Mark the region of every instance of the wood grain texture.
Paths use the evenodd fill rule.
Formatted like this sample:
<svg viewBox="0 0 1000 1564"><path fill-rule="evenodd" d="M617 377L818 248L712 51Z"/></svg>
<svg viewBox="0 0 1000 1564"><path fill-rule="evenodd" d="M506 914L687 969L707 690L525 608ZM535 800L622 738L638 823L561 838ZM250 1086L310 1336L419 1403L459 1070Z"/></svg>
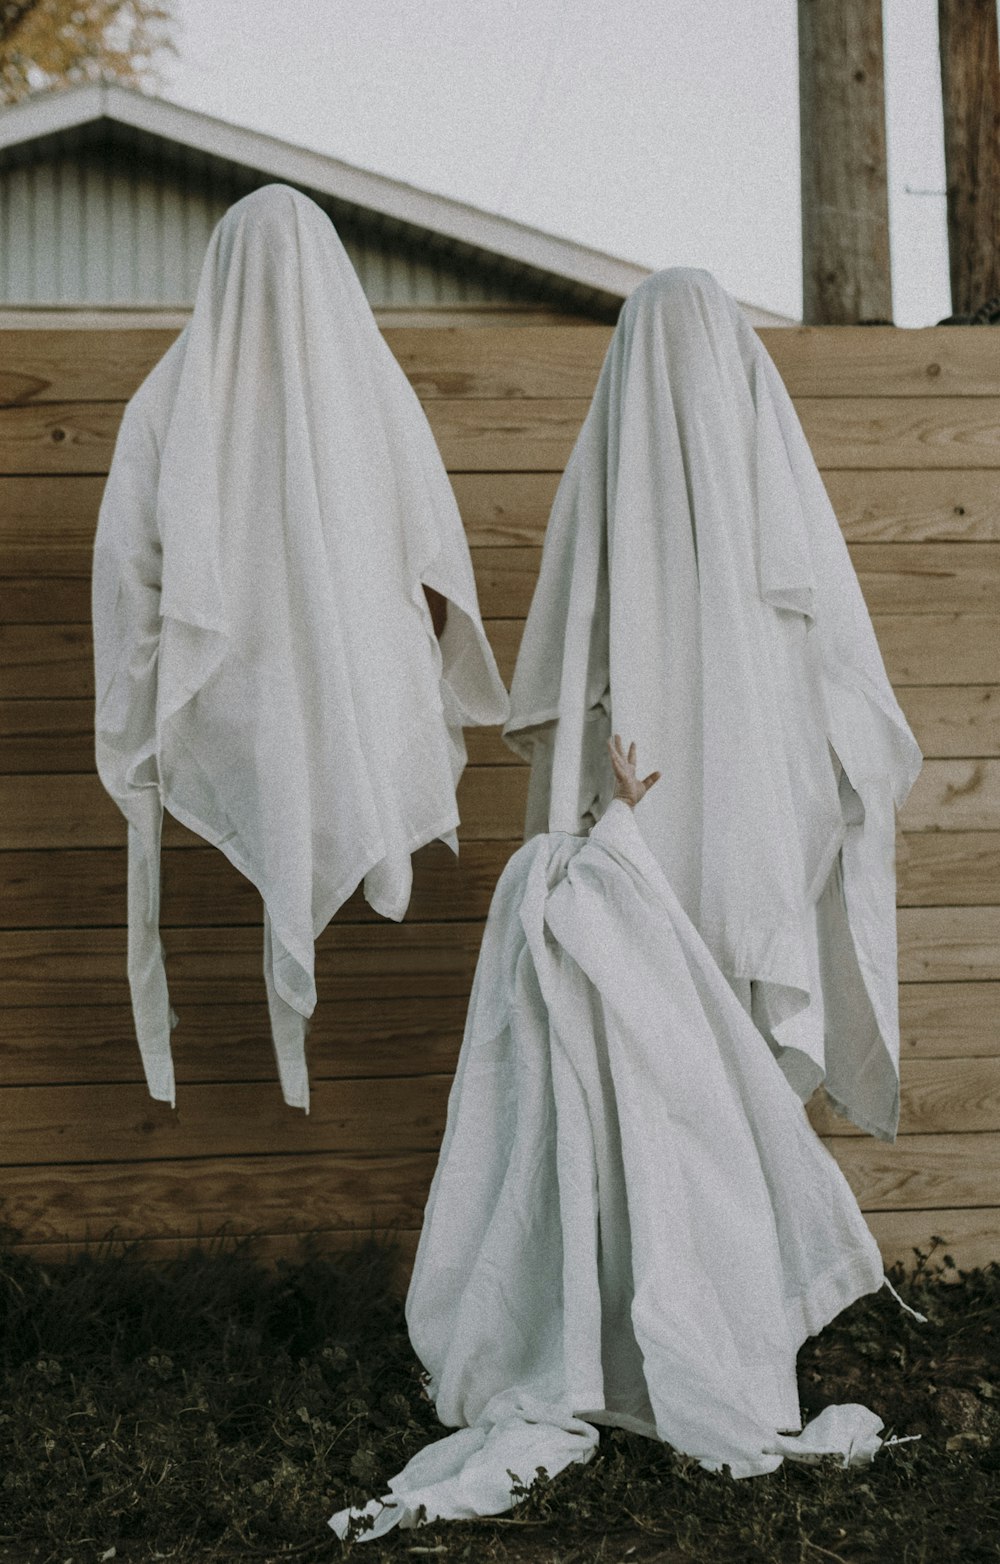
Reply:
<svg viewBox="0 0 1000 1564"><path fill-rule="evenodd" d="M1000 467L1000 397L828 398L798 398L796 409L819 469L995 469ZM423 405L446 467L454 472L562 471L589 406L588 398L439 398ZM31 404L0 409L0 473L10 474L107 473L124 404L110 401Z"/></svg>
<svg viewBox="0 0 1000 1564"><path fill-rule="evenodd" d="M917 1266L917 1253L931 1254L935 1237L943 1238L943 1247L933 1249L932 1266L946 1253L961 1271L988 1265L1000 1249L1000 1212L995 1208L958 1208L928 1211L868 1211L865 1219L877 1242L885 1267L900 1263L909 1277ZM394 1293L405 1299L419 1238L419 1228L384 1228L371 1235L363 1229L313 1229L312 1240L316 1253L332 1257L347 1256L371 1236L393 1245L396 1256L393 1278ZM261 1233L246 1241L246 1249L264 1269L275 1270L279 1260L295 1263L305 1256L304 1240L300 1233ZM160 1266L199 1247L209 1254L232 1246L226 1239L202 1243L182 1235L165 1238L143 1238L137 1241L137 1253L145 1265ZM48 1267L73 1261L83 1252L104 1252L82 1242L50 1241L11 1245L16 1253L32 1256ZM107 1249L118 1254L126 1240L112 1240Z"/></svg>
<svg viewBox="0 0 1000 1564"><path fill-rule="evenodd" d="M904 1058L901 1070L900 1136L927 1133L956 1133L1000 1130L1000 1057L987 1057L932 1059ZM808 1102L807 1114L815 1130L822 1136L860 1136L863 1132L835 1111L821 1087Z"/></svg>
<svg viewBox="0 0 1000 1564"><path fill-rule="evenodd" d="M124 847L49 849L0 852L0 928L120 926L126 919L126 855ZM1000 904L1000 831L899 833L897 840L897 899L900 906L959 906ZM185 850L167 848L162 855L161 927L258 926L262 918L259 892L217 849L204 845ZM469 841L463 842L458 860L442 842L430 843L413 856L414 882L406 917L409 922L484 919L495 885L518 841ZM336 914L337 923L372 923L379 920L358 889Z"/></svg>
<svg viewBox="0 0 1000 1564"><path fill-rule="evenodd" d="M899 992L899 1010L902 1059L1000 1055L1000 985L987 981L966 982L902 983Z"/></svg>
<svg viewBox="0 0 1000 1564"><path fill-rule="evenodd" d="M271 1079L185 1082L175 1109L150 1097L144 1081L8 1087L0 1103L0 1138L6 1166L163 1158L268 1154L311 1154L322 1151L380 1154L386 1152L386 1124L392 1125L391 1149L395 1155L438 1149L444 1129L451 1073L311 1080L310 1113L288 1108L282 1098L275 1071ZM995 1058L908 1060L903 1072L900 1135L1000 1131L1000 1058ZM821 1090L813 1096L806 1111L816 1132L830 1140L863 1133L831 1108Z"/></svg>
<svg viewBox="0 0 1000 1564"><path fill-rule="evenodd" d="M825 470L821 476L847 541L859 543L957 542L970 543L1000 540L1000 514L996 502L996 474L991 471L926 469L915 471L877 469L867 470Z"/></svg>
<svg viewBox="0 0 1000 1564"><path fill-rule="evenodd" d="M0 1141L6 1166L52 1163L130 1161L153 1158L180 1158L332 1152L380 1155L391 1149L394 1155L437 1150L442 1136L451 1078L449 1074L310 1081L310 1112L290 1108L283 1101L278 1081L224 1081L187 1083L176 1108L151 1098L144 1083L50 1085L6 1088L0 1103ZM391 1142L387 1145L386 1125L392 1124Z"/></svg>
<svg viewBox="0 0 1000 1564"><path fill-rule="evenodd" d="M930 687L910 686L900 689L897 697L925 757L986 758L1000 754L1000 685L969 685L964 687Z"/></svg>
<svg viewBox="0 0 1000 1564"><path fill-rule="evenodd" d="M316 944L316 977L321 1003L365 997L375 985L380 995L393 998L468 994L482 934L481 921L443 923L343 925L334 920ZM125 929L119 928L0 930L0 973L5 1006L127 1004ZM900 981L919 983L1000 980L1000 907L904 908L897 913ZM197 928L164 930L171 994L178 1013L186 1003L240 1004L261 999L261 931L257 928Z"/></svg>
<svg viewBox="0 0 1000 1564"><path fill-rule="evenodd" d="M1000 906L977 906L973 907L915 907L900 909L897 916L900 980L910 982L1000 980Z"/></svg>
<svg viewBox="0 0 1000 1564"><path fill-rule="evenodd" d="M992 341L978 332L971 342L961 327L914 329L829 327L760 328L758 332L792 396L889 396L1000 395L1000 374ZM468 325L381 326L387 343L421 397L591 397L611 334L611 327L591 324L518 324L515 331L505 318L470 329ZM123 326L115 330L74 327L0 328L0 404L127 399L176 337L177 327Z"/></svg>
<svg viewBox="0 0 1000 1564"><path fill-rule="evenodd" d="M390 1223L419 1228L436 1158L434 1151L401 1156L322 1153L239 1157L207 1157L66 1165L10 1167L4 1170L5 1219L38 1241L98 1239L113 1230L121 1237L172 1237L179 1231L193 1236L256 1231L299 1233L309 1228L365 1229Z"/></svg>
<svg viewBox="0 0 1000 1564"><path fill-rule="evenodd" d="M0 853L0 927L94 927L122 925L126 916L126 855L124 847ZM259 891L215 848L204 844L187 850L167 849L161 854L161 927L260 925L263 912ZM463 841L458 859L440 840L429 844L412 855L413 885L406 916L408 922L467 920L485 917L495 885L517 843L512 841ZM339 924L362 924L380 921L359 887L335 915ZM958 855L955 879L963 874L968 854ZM938 884L948 865L939 870Z"/></svg>
<svg viewBox="0 0 1000 1564"><path fill-rule="evenodd" d="M84 696L70 699L44 698L0 699L0 774L24 772L76 772L92 770L94 763L93 702ZM908 686L900 688L897 696L926 759L947 758L994 758L1000 755L1000 685L968 686ZM465 730L470 766L487 765L523 766L524 762L501 740L499 727Z"/></svg>
<svg viewBox="0 0 1000 1564"><path fill-rule="evenodd" d="M852 543L981 543L1000 541L1000 514L996 502L996 477L990 471L950 470L917 471L826 471L824 481L846 538ZM93 541L104 475L51 474L0 476L0 577L30 579L41 574L89 580ZM556 472L453 473L451 479L472 548L541 547L560 474Z"/></svg>
<svg viewBox="0 0 1000 1564"><path fill-rule="evenodd" d="M943 832L898 833L896 860L898 906L946 906L1000 904L1000 831Z"/></svg>
<svg viewBox="0 0 1000 1564"><path fill-rule="evenodd" d="M931 543L925 544L853 544L849 549L870 614L894 613L991 612L1000 600L1000 544ZM68 545L55 527L47 534L37 535L31 551L35 563L27 571L19 562L24 551L18 543L5 550L0 538L0 594L4 619L9 623L89 623L91 614L92 539L81 545ZM525 618L529 609L538 577L541 555L540 547L474 545L471 552L481 612L485 618Z"/></svg>
<svg viewBox="0 0 1000 1564"><path fill-rule="evenodd" d="M798 0L797 13L803 308L803 320L823 324L893 319L892 305L881 0L841 0L834 8L812 0Z"/></svg>
<svg viewBox="0 0 1000 1564"><path fill-rule="evenodd" d="M81 697L67 699L44 698L0 700L0 773L88 771L94 768L93 699ZM465 739L470 767L482 764L516 766L524 764L502 740L498 727L465 730Z"/></svg>
<svg viewBox="0 0 1000 1564"><path fill-rule="evenodd" d="M27 1165L5 1169L6 1219L37 1241L96 1239L114 1228L121 1237L172 1236L179 1230L197 1237L221 1230L299 1232L311 1227L366 1228L374 1221L419 1226L436 1160L435 1152L370 1157L319 1152L308 1155L205 1157L80 1164L72 1167ZM1000 1206L1000 1134L920 1135L901 1137L892 1145L862 1137L833 1137L827 1143L845 1173L863 1210L919 1210L925 1212L964 1206Z"/></svg>
<svg viewBox="0 0 1000 1564"><path fill-rule="evenodd" d="M317 1006L307 1042L310 1079L452 1072L458 1053L466 1015L465 995L438 996L431 1006L424 997L388 999L373 995ZM4 1009L0 1031L0 1086L143 1081L130 1006L125 1002L102 1005L34 1005ZM901 984L900 993L901 1045L905 1072L908 1060L1000 1057L1000 985L987 982ZM185 1006L182 1024L171 1037L177 1082L251 1079L273 1084L275 1064L263 994L235 1006L198 1002Z"/></svg>
<svg viewBox="0 0 1000 1564"><path fill-rule="evenodd" d="M421 998L434 1001L443 996L468 996L482 935L480 923L338 925L334 920L317 942L315 967L319 1004L332 1004L343 999L362 999L374 992L385 998ZM0 932L0 985L5 1006L127 1004L129 1000L125 961L125 931L121 929L45 930ZM188 1003L237 1004L260 1002L263 993L262 932L260 928L202 929L164 931L170 994L179 1015Z"/></svg>
<svg viewBox="0 0 1000 1564"><path fill-rule="evenodd" d="M454 1070L466 1018L465 995L438 995L430 1005L425 998L392 999L373 994L316 1006L306 1045L311 1080L449 1073ZM29 1006L4 1010L0 1032L0 1086L145 1081L128 1002L109 1005ZM196 1003L188 1005L170 1040L178 1088L192 1082L235 1081L275 1083L276 1069L266 1003L262 994L252 1002L230 1005Z"/></svg>
<svg viewBox="0 0 1000 1564"><path fill-rule="evenodd" d="M866 1211L866 1221L876 1240L885 1267L901 1262L907 1274L912 1274L918 1262L917 1251L925 1255L931 1254L934 1237L944 1238L943 1247L933 1249L931 1265L939 1264L945 1254L950 1255L957 1269L968 1270L986 1266L1000 1254L1000 1208L973 1207L917 1211Z"/></svg>
<svg viewBox="0 0 1000 1564"><path fill-rule="evenodd" d="M407 1291L419 1236L419 1228L380 1227L376 1229L337 1229L319 1228L311 1230L313 1253L351 1263L351 1255L374 1238L381 1245L392 1245L395 1258L390 1269L390 1285L394 1295L404 1300ZM198 1251L211 1255L231 1252L236 1240L224 1238L201 1242L184 1236L173 1236L168 1238L142 1238L135 1241L135 1252L143 1265L155 1268L168 1264L178 1257ZM308 1252L303 1234L290 1232L277 1234L261 1233L239 1239L242 1248L264 1271L275 1272L279 1262L300 1263ZM128 1240L114 1239L105 1245L60 1241L10 1244L10 1249L17 1254L33 1257L48 1268L70 1263L86 1252L98 1257L104 1254L121 1254Z"/></svg>
<svg viewBox="0 0 1000 1564"><path fill-rule="evenodd" d="M402 1224L412 1253L436 1154L486 907L500 869L520 840L527 771L493 730L467 733L470 764L461 786L461 859L436 843L416 856L413 900L405 925L385 924L355 895L319 943L320 997L307 1045L314 1114L287 1109L280 1096L263 994L259 897L219 854L171 822L166 830L164 920L171 986L182 1021L171 1039L179 1085L177 1114L148 1097L133 1031L124 963L124 823L94 775L89 592L94 526L121 407L174 334L151 324L139 331L0 332L0 399L21 403L0 413L1 770L0 809L0 831L12 850L0 858L3 996L0 1073L18 1163L3 1173L29 1237L52 1255L117 1222L162 1256L200 1231L259 1229L262 1254L293 1254L304 1229L316 1227L333 1250L373 1225ZM1000 364L991 333L956 329L807 328L760 332L795 398L854 561L893 683L927 760L903 813L897 843L904 1130L893 1147L853 1133L836 1117L818 1121L856 1189L887 1260L941 1231L966 1264L1000 1256L1000 1128L997 1124L1000 999L1000 593ZM387 325L384 332L414 381L451 468L491 640L509 682L559 476L587 406L610 334L607 327L487 323L471 329Z"/></svg>
<svg viewBox="0 0 1000 1564"><path fill-rule="evenodd" d="M917 1265L917 1253L932 1254L932 1266L949 1254L958 1270L987 1266L1000 1249L1000 1210L986 1207L919 1211L868 1211L865 1219L877 1242L885 1267L900 1263L909 1277ZM394 1293L405 1299L419 1238L419 1228L384 1228L371 1235L363 1229L313 1229L312 1238L316 1253L332 1257L347 1256L372 1235L381 1242L393 1243L397 1257L393 1274ZM264 1269L275 1270L279 1260L295 1263L306 1253L302 1235L291 1233L262 1233L246 1241L247 1250ZM144 1264L160 1266L199 1247L209 1253L230 1247L225 1239L201 1244L185 1235L166 1238L141 1238L136 1251ZM73 1261L84 1252L95 1253L95 1246L59 1240L11 1245L15 1253L32 1256L48 1267ZM126 1241L113 1240L108 1248L117 1254ZM933 1248L935 1237L943 1238L943 1247Z"/></svg>
<svg viewBox="0 0 1000 1564"><path fill-rule="evenodd" d="M960 1133L935 1135L921 1134L899 1137L893 1145L867 1137L836 1136L827 1141L864 1210L932 1210L936 1208L971 1207L1000 1207L1000 1133Z"/></svg>
<svg viewBox="0 0 1000 1564"><path fill-rule="evenodd" d="M1000 682L1000 615L929 613L920 615L878 614L872 619L888 675L894 685L993 684ZM81 698L93 696L93 655L91 631L88 624L13 624L0 626L0 663L5 697L22 699ZM522 619L485 619L485 627L504 681L510 685L523 628Z"/></svg>
<svg viewBox="0 0 1000 1564"><path fill-rule="evenodd" d="M997 829L1000 824L1000 763L993 759L977 760L945 760L925 761L899 816L903 828L906 832L944 830L976 831Z"/></svg>
<svg viewBox="0 0 1000 1564"><path fill-rule="evenodd" d="M799 398L794 405L820 470L870 468L881 469L1000 468L1000 399L963 397L915 398Z"/></svg>
<svg viewBox="0 0 1000 1564"><path fill-rule="evenodd" d="M125 842L125 821L95 774L0 775L0 850L118 847ZM992 831L1000 829L1000 760L926 760L899 818L904 831ZM461 836L464 841L518 841L522 839L529 769L522 765L467 767L458 788ZM164 846L201 847L204 841L168 815L164 823Z"/></svg>

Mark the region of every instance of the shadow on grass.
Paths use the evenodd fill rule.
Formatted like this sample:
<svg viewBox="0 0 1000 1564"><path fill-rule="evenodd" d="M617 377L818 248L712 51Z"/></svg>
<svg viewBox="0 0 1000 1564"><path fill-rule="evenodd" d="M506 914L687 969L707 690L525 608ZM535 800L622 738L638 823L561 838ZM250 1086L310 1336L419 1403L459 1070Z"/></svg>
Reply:
<svg viewBox="0 0 1000 1564"><path fill-rule="evenodd" d="M813 1466L788 1461L772 1475L734 1482L651 1440L606 1430L593 1462L534 1485L514 1511L495 1519L432 1526L343 1545L325 1524L333 1510L370 1498L424 1444L447 1433L422 1397L397 1286L398 1252L391 1240L361 1237L354 1250L328 1257L307 1234L299 1259L266 1266L253 1256L253 1236L217 1238L172 1261L151 1263L134 1246L103 1242L65 1263L52 1264L17 1251L18 1230L0 1225L0 1349L5 1383L0 1408L0 1564L204 1564L237 1561L415 1558L572 1564L825 1564L936 1564L1000 1560L1000 1264L965 1273L918 1250L912 1275L895 1266L890 1277L929 1321L918 1325L884 1289L855 1303L799 1353L800 1400L805 1418L834 1401L863 1401L885 1419L885 1433L923 1437L879 1452L871 1467L842 1469L833 1457Z"/></svg>

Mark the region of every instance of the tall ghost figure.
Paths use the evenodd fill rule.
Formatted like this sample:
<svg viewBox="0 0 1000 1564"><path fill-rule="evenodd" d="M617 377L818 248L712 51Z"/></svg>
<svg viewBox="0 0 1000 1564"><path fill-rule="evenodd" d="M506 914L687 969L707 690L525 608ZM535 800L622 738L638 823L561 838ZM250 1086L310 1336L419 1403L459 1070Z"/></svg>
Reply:
<svg viewBox="0 0 1000 1564"><path fill-rule="evenodd" d="M803 1101L822 1082L837 1110L880 1139L894 1140L899 1120L899 1050L893 818L921 768L920 752L891 688L846 545L790 398L768 353L736 304L708 271L676 267L651 276L627 300L615 329L592 402L552 507L538 580L515 669L505 739L532 766L526 833L585 830L609 802L605 742L612 730L629 735L663 775L636 821L667 880Z"/></svg>
<svg viewBox="0 0 1000 1564"><path fill-rule="evenodd" d="M450 485L420 404L382 337L343 246L320 207L287 186L271 184L235 204L217 225L208 247L191 320L127 405L100 511L93 561L97 766L102 782L128 820L128 967L136 1029L151 1096L175 1104L170 1008L159 931L159 852L163 809L215 846L258 888L264 904L264 969L275 1050L285 1102L309 1110L304 1031L316 1002L313 941L361 881L370 904L386 918L402 919L411 891L410 853L436 837L457 849L455 788L465 762L462 725L501 723L508 701L482 625L469 552ZM445 628L436 637L425 588L445 599Z"/></svg>

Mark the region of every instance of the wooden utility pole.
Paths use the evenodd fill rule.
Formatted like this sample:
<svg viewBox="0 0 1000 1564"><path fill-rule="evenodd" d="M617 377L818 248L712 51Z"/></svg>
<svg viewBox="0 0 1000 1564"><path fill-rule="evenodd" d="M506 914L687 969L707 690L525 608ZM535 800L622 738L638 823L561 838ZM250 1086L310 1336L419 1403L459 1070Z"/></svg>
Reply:
<svg viewBox="0 0 1000 1564"><path fill-rule="evenodd" d="M1000 293L1000 58L996 0L938 0L947 192L947 216L953 315L970 314Z"/></svg>
<svg viewBox="0 0 1000 1564"><path fill-rule="evenodd" d="M798 0L803 258L803 319L808 323L892 322L883 67L882 0Z"/></svg>

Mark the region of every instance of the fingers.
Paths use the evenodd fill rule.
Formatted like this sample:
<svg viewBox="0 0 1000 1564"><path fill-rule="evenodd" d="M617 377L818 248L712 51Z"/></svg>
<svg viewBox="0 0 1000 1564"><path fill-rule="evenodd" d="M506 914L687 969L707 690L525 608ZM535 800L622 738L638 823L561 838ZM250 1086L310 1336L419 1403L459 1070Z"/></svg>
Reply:
<svg viewBox="0 0 1000 1564"><path fill-rule="evenodd" d="M647 776L641 784L644 790L647 790L651 787L660 779L661 773L658 771L654 771Z"/></svg>

